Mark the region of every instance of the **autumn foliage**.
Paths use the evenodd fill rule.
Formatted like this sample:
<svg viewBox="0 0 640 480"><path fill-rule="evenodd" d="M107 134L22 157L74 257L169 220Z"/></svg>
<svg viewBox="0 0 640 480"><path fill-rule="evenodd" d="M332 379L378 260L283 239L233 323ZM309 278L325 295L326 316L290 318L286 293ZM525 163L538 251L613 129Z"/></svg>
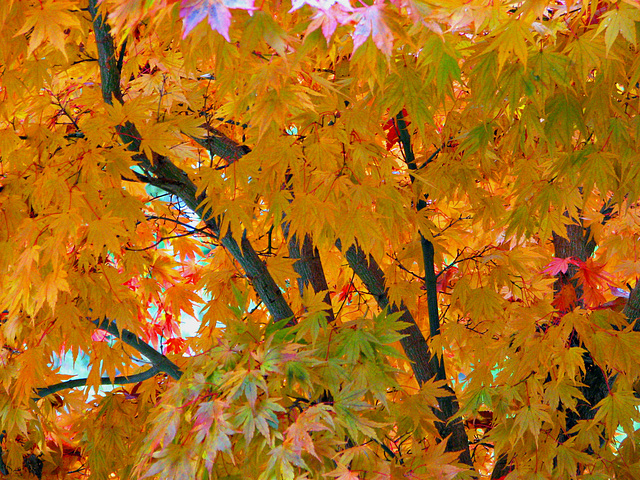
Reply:
<svg viewBox="0 0 640 480"><path fill-rule="evenodd" d="M635 0L602 1L376 0L12 0L0 2L0 473L5 478L301 479L640 479L640 286L640 114L639 3ZM76 376L59 367L76 362Z"/></svg>

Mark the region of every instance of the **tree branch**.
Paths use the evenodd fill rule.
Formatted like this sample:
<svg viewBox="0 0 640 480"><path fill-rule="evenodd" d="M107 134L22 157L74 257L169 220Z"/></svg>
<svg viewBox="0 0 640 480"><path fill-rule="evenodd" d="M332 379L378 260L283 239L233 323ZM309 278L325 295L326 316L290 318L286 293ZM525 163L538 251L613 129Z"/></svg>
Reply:
<svg viewBox="0 0 640 480"><path fill-rule="evenodd" d="M464 426L460 418L450 421L458 411L458 402L453 390L447 384L447 389L452 395L438 399L441 412L436 412L443 422L437 425L440 435L444 438L450 435L447 446L447 451L461 451L460 458L462 462L472 466L473 464L470 454L468 440ZM440 334L440 324L437 291L437 277L435 271L434 257L435 251L433 243L425 237L424 232L419 232L420 236L425 274L424 279L424 284L427 295L428 312L430 331L430 335L432 339ZM413 151L411 137L402 111L396 115L396 129L406 164L410 171L417 170L415 155ZM441 355L435 355L428 359L432 377L441 380L448 381L443 360ZM427 205L425 196L420 196L416 204L417 211L423 210ZM411 334L423 337L416 324L417 331ZM436 156L439 150L428 159L427 164ZM415 183L415 176L410 174L411 183ZM401 306L408 313L405 305ZM405 346L405 353L409 355ZM382 286L385 281L382 277Z"/></svg>
<svg viewBox="0 0 640 480"><path fill-rule="evenodd" d="M138 153L134 158L157 177L153 184L177 196L192 210L201 217L209 229L219 238L221 243L240 264L275 321L294 316L280 289L247 238L243 237L240 246L229 231L221 235L220 227L221 223L220 219L207 217L201 205L206 193L196 196L197 188L186 172L175 165L167 157L155 156L151 160L142 153ZM123 99L120 88L120 74L115 54L114 41L108 25L97 11L97 0L89 0L89 10L92 16L96 40L98 44L99 62L101 72L103 100L111 105L112 97L122 103ZM140 152L141 137L134 124L128 123L118 128L121 140L128 145L128 150ZM214 142L212 146L218 145Z"/></svg>
<svg viewBox="0 0 640 480"><path fill-rule="evenodd" d="M421 385L438 376L438 361L436 357L431 356L428 344L411 313L403 303L399 306L390 303L385 286L385 279L384 274L375 260L371 255L367 256L358 245L351 245L344 254L350 266L365 285L370 294L375 298L380 308L388 308L391 313L398 312L402 314L399 320L410 324L399 333L405 335L400 341L402 347L410 362L417 381ZM458 410L458 404L452 390L448 388L452 395L438 398L439 408L433 411L441 421L437 422L436 426L442 438L448 438L446 451L453 452L460 452L460 461L470 466L474 465L471 458L466 432L460 418L450 420ZM341 241L335 244L341 249Z"/></svg>
<svg viewBox="0 0 640 480"><path fill-rule="evenodd" d="M593 254L596 244L594 240L590 238L590 228L585 228L580 224L575 223L567 226L564 236L552 231L555 258L567 258L574 257L578 258L584 262ZM574 265L570 265L565 273L558 273L558 279L554 285L556 293L560 291L563 285L570 283L574 286L577 298L581 300L582 294L582 287L573 279L579 268Z"/></svg>
<svg viewBox="0 0 640 480"><path fill-rule="evenodd" d="M627 318L629 322L634 324L634 331L640 331L640 282L636 282L635 287L631 291L623 312Z"/></svg>
<svg viewBox="0 0 640 480"><path fill-rule="evenodd" d="M425 271L424 284L427 294L428 313L430 329L430 335L432 339L440 334L439 309L438 307L437 288L437 277L435 272L434 259L435 250L432 242L431 242L421 235L421 242L424 266ZM446 380L446 375L444 365L442 359L439 359L437 369L436 380Z"/></svg>
<svg viewBox="0 0 640 480"><path fill-rule="evenodd" d="M420 232L421 243L425 273L424 282L425 289L427 293L428 313L431 339L440 334L440 328L437 293L437 277L435 273L434 256L435 251L433 243L425 237L424 232ZM412 147L411 137L407 127L406 121L401 110L396 116L396 126L398 137L400 141L406 164L410 171L418 170L415 157ZM446 373L444 369L444 365L440 359L437 368L437 380L446 380ZM418 212L423 210L427 204L424 198L420 197L416 206ZM412 185L415 181L415 176L410 174Z"/></svg>
<svg viewBox="0 0 640 480"><path fill-rule="evenodd" d="M208 133L207 137L201 138L189 135L189 137L208 151L212 157L216 156L225 159L230 165L251 151L248 146L239 144L225 135L221 132L207 123L200 126L205 129Z"/></svg>
<svg viewBox="0 0 640 480"><path fill-rule="evenodd" d="M311 285L315 293L326 291L324 302L327 306L325 310L329 322L333 322L335 318L330 298L329 289L319 253L317 249L313 244L311 236L307 233L301 248L297 235L289 235L289 222L285 221L282 224L282 228L285 238L288 238L288 247L289 257L297 260L293 265L294 269L298 275L298 287L301 296L305 287Z"/></svg>
<svg viewBox="0 0 640 480"><path fill-rule="evenodd" d="M92 321L98 329L103 330L120 339L125 343L132 347L147 358L159 372L163 372L176 380L180 379L182 375L180 368L165 356L141 340L130 331L123 329L119 329L115 322L105 318L101 321L97 320Z"/></svg>
<svg viewBox="0 0 640 480"><path fill-rule="evenodd" d="M127 376L116 376L113 380L109 377L100 377L100 385L121 385L141 382L153 377L159 373L160 373L160 369L154 365L153 367L141 373ZM40 388L36 390L37 397L41 398L58 392L64 390L71 389L87 385L88 378L82 378L80 379L75 379Z"/></svg>
<svg viewBox="0 0 640 480"><path fill-rule="evenodd" d="M2 442L3 441L5 436L6 436L6 432L4 431L3 430L1 434L0 432L0 474L5 475L9 475L9 471L5 463L4 462L2 455L3 455Z"/></svg>
<svg viewBox="0 0 640 480"><path fill-rule="evenodd" d="M293 265L295 270L300 277L304 286L311 285L315 293L325 291L324 302L327 306L325 310L328 316L328 321L333 322L335 318L331 302L328 285L318 250L313 244L311 236L308 233L304 238L303 244L300 253L299 260ZM294 235L294 241L298 243Z"/></svg>
<svg viewBox="0 0 640 480"><path fill-rule="evenodd" d="M100 68L103 100L108 104L112 106L114 98L121 103L123 102L120 86L120 81L121 71L118 67L118 59L116 55L114 42L110 33L110 29L102 15L98 13L98 0L89 0L89 11L93 21L94 32L98 51L98 61Z"/></svg>

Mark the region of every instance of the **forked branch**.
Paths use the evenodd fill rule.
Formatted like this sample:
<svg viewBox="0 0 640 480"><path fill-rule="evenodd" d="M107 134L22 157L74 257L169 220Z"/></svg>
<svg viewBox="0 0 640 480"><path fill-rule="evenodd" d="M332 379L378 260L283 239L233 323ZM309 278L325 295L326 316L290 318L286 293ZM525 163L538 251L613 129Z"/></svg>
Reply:
<svg viewBox="0 0 640 480"><path fill-rule="evenodd" d="M118 129L122 142L128 145L129 150L139 153L134 157L146 170L155 175L154 185L177 196L192 210L201 217L207 226L242 267L257 293L269 311L275 321L295 317L279 287L247 238L243 237L239 244L230 232L221 232L220 227L222 223L219 218L208 216L201 205L206 194L196 196L197 188L186 172L175 165L169 158L159 155L151 160L140 152L140 135L134 124L128 123ZM120 73L115 52L114 41L108 25L97 11L97 0L89 0L89 8L92 15L99 56L98 60L101 72L103 100L110 104L113 98L120 102L124 102L120 87ZM228 154L229 143L221 140L208 146L212 148L219 144L224 145Z"/></svg>
<svg viewBox="0 0 640 480"><path fill-rule="evenodd" d="M179 367L165 356L140 339L130 331L118 328L115 322L108 319L92 321L98 329L106 331L115 337L119 339L139 352L149 360L159 372L163 372L178 381L183 374Z"/></svg>

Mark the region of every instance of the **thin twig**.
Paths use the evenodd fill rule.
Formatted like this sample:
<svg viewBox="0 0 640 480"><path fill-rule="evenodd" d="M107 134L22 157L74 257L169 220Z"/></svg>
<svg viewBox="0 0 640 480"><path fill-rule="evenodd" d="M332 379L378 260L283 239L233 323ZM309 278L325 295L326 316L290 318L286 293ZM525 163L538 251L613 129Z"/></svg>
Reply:
<svg viewBox="0 0 640 480"><path fill-rule="evenodd" d="M146 247L139 248L125 247L125 250L133 252L137 252L149 250L154 248L164 241L172 239L184 237L193 235L202 234L206 236L212 236L212 234L206 230L208 228L203 228L201 229L194 229L193 231L164 237L162 237L157 241L153 244Z"/></svg>

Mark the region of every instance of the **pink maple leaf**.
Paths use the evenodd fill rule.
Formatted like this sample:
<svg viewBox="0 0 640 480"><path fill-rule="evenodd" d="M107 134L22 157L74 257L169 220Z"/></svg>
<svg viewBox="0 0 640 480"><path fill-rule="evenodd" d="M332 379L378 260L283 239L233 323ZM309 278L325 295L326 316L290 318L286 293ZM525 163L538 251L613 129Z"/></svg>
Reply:
<svg viewBox="0 0 640 480"><path fill-rule="evenodd" d="M229 42L229 29L231 22L231 14L230 9L244 9L251 12L255 9L253 0L182 0L182 7L180 11L180 16L183 20L183 33L182 38L185 38L203 19L208 18L208 22L213 30L217 31Z"/></svg>
<svg viewBox="0 0 640 480"><path fill-rule="evenodd" d="M383 10L385 6L383 1L377 0L373 5L355 9L359 13L360 17L353 33L354 53L366 40L371 35L375 45L386 55L390 55L393 42L393 34L385 22Z"/></svg>
<svg viewBox="0 0 640 480"><path fill-rule="evenodd" d="M323 35L328 42L335 31L338 25L343 25L349 23L351 20L351 8L345 9L344 5L336 3L326 10L320 9L315 13L306 31L306 35L321 27Z"/></svg>
<svg viewBox="0 0 640 480"><path fill-rule="evenodd" d="M566 273L570 265L581 266L581 260L574 257L569 257L567 258L554 258L541 273L547 273L553 276L557 276L559 272Z"/></svg>
<svg viewBox="0 0 640 480"><path fill-rule="evenodd" d="M323 10L328 10L338 3L341 7L346 10L352 10L349 0L292 0L292 8L288 11L290 12L294 11L300 8L306 4L313 8Z"/></svg>
<svg viewBox="0 0 640 480"><path fill-rule="evenodd" d="M610 284L609 286L611 294L615 297L620 298L629 298L630 294L630 292L617 287Z"/></svg>
<svg viewBox="0 0 640 480"><path fill-rule="evenodd" d="M93 341L100 342L105 342L109 340L110 334L106 331L98 329L93 332L91 337Z"/></svg>

